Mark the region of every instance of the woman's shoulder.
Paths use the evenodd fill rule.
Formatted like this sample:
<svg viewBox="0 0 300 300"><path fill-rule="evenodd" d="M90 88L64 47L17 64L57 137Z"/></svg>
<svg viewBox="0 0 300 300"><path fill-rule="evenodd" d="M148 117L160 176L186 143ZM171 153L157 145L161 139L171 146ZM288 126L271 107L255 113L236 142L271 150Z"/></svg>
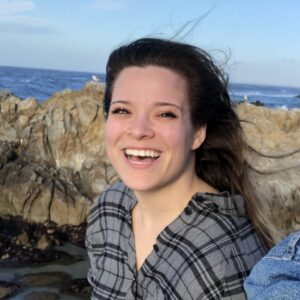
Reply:
<svg viewBox="0 0 300 300"><path fill-rule="evenodd" d="M105 191L103 191L92 206L90 210L89 215L87 221L87 234L94 232L98 232L105 229L108 229L112 226L116 226L123 222L128 222L129 215L131 210L131 206L133 206L135 202L135 197L134 199L133 194L122 182L118 182L108 187Z"/></svg>
<svg viewBox="0 0 300 300"><path fill-rule="evenodd" d="M132 209L136 202L136 200L133 192L121 182L116 182L101 193L92 206L90 211L90 215L96 214L97 215L105 213L105 211L128 211Z"/></svg>
<svg viewBox="0 0 300 300"><path fill-rule="evenodd" d="M244 257L244 259L254 260L249 262L251 266L266 253L267 247L256 231L251 221L247 216L245 208L245 202L242 196L237 194L233 195L228 192L221 192L223 193L211 194L203 194L198 196L199 202L198 204L200 208L205 207L206 212L205 217L201 223L201 230L203 230L208 239L216 243L216 247L220 247L220 244L223 245L223 253L227 253L227 256L239 255Z"/></svg>
<svg viewBox="0 0 300 300"><path fill-rule="evenodd" d="M122 181L118 181L108 186L101 194L101 195L109 193L118 192L125 192L129 191L129 190Z"/></svg>

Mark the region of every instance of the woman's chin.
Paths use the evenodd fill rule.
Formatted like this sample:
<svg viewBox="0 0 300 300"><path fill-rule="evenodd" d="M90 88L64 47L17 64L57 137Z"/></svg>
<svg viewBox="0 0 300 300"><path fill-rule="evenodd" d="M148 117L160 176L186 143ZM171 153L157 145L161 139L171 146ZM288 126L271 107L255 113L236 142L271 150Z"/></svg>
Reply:
<svg viewBox="0 0 300 300"><path fill-rule="evenodd" d="M123 179L121 178L124 184L129 188L134 191L139 192L149 192L154 191L160 188L161 186L162 185L158 182L151 182L151 180L141 180L141 178L134 180L133 178L129 179Z"/></svg>

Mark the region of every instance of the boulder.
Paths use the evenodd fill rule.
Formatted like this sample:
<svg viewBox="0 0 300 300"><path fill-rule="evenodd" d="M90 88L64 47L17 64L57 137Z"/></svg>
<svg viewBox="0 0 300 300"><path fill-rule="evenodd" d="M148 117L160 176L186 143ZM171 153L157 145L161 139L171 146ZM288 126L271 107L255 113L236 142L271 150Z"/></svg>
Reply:
<svg viewBox="0 0 300 300"><path fill-rule="evenodd" d="M56 169L43 167L20 158L12 162L5 164L0 171L0 188L1 192L0 211L1 215L6 215L21 216L26 220L33 222L54 222L59 225L71 224L72 225L78 225L85 222L88 211L92 201L80 192L70 179L72 176L71 170L66 178L67 170L62 176Z"/></svg>
<svg viewBox="0 0 300 300"><path fill-rule="evenodd" d="M35 113L39 107L39 105L37 101L33 98L26 98L28 99L22 100L19 104L18 109L18 113L22 116L26 116L29 118L31 118Z"/></svg>
<svg viewBox="0 0 300 300"><path fill-rule="evenodd" d="M245 134L246 139L250 147L247 152L247 160L251 168L251 179L258 195L262 200L266 202L270 210L273 222L277 228L281 230L286 234L291 231L300 230L300 125L300 110L290 110L290 111L254 106L246 103L237 106L237 112L241 120L243 120L242 124Z"/></svg>
<svg viewBox="0 0 300 300"><path fill-rule="evenodd" d="M88 211L93 201L116 177L115 173L105 157L103 141L103 126L104 122L102 108L103 87L99 82L88 83L81 91L73 91L69 90L56 93L40 106L33 97L23 100L6 91L1 94L0 111L0 188L0 215L22 216L26 220L32 222L54 222L59 225L78 225L85 222Z"/></svg>
<svg viewBox="0 0 300 300"><path fill-rule="evenodd" d="M70 281L71 280L71 276L69 274L61 272L42 272L40 273L26 274L18 281L19 285L23 286L38 287L48 286L55 287L62 287L65 283Z"/></svg>
<svg viewBox="0 0 300 300"><path fill-rule="evenodd" d="M23 299L26 300L57 300L61 299L60 295L54 292L47 291L35 292L37 291L29 293L25 295L24 295Z"/></svg>
<svg viewBox="0 0 300 300"><path fill-rule="evenodd" d="M39 111L30 121L21 136L26 145L23 154L30 160L42 165L50 165L55 168L68 168L73 169L74 173L79 172L87 166L100 166L104 160L103 131L103 118L101 102L103 91L96 94L91 88L87 88L80 91L71 92L60 94L52 97L45 102Z"/></svg>
<svg viewBox="0 0 300 300"><path fill-rule="evenodd" d="M0 281L0 299L8 299L14 295L19 289L20 287L17 285L16 284L5 281Z"/></svg>
<svg viewBox="0 0 300 300"><path fill-rule="evenodd" d="M4 101L11 96L15 95L14 94L8 90L6 89L1 89L0 92L0 102Z"/></svg>

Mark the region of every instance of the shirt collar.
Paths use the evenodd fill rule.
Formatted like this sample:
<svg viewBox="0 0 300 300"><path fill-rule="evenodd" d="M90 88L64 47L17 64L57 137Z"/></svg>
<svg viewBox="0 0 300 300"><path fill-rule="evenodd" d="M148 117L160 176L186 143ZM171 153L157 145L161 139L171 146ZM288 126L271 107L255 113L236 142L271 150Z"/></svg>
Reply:
<svg viewBox="0 0 300 300"><path fill-rule="evenodd" d="M221 213L227 215L241 216L245 216L246 212L245 211L245 205L244 200L242 196L238 194L233 195L227 191L213 194L211 193L197 193L192 197L192 201L196 203L202 207L203 205Z"/></svg>
<svg viewBox="0 0 300 300"><path fill-rule="evenodd" d="M246 215L245 209L245 205L244 200L242 196L238 194L232 195L227 191L217 193L198 193L194 194L191 200L188 205L192 204L196 206L196 207L200 205L201 207L205 206L216 211L225 215L242 216ZM130 212L136 204L138 202L134 193L131 189L127 188L128 201L126 201L128 211Z"/></svg>

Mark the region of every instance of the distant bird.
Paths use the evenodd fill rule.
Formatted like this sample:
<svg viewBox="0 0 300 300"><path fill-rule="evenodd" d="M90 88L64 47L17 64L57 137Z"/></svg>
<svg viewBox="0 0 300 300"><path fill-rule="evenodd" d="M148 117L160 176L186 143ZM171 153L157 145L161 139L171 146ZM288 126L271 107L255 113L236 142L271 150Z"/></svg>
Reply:
<svg viewBox="0 0 300 300"><path fill-rule="evenodd" d="M96 82L99 82L100 80L96 75L92 75L92 80Z"/></svg>
<svg viewBox="0 0 300 300"><path fill-rule="evenodd" d="M244 95L244 102L248 102L249 100L247 95Z"/></svg>

